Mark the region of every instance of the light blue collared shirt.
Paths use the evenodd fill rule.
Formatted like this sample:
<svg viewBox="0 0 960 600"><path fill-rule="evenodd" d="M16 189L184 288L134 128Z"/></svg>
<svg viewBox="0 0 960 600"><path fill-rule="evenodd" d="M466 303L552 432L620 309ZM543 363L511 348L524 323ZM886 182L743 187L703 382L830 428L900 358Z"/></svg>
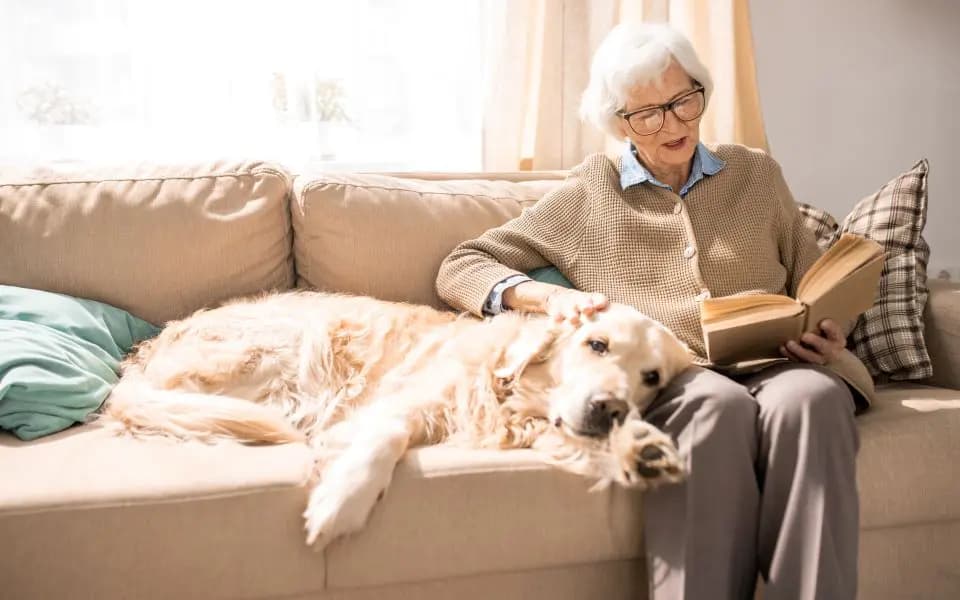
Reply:
<svg viewBox="0 0 960 600"><path fill-rule="evenodd" d="M622 160L620 180L622 189L625 190L633 186L648 182L659 187L672 190L670 186L659 181L640 163L633 149L632 144L628 142L625 147L621 156ZM716 174L725 166L725 162L705 147L702 143L698 143L694 155L690 174L686 183L679 192L680 198L685 197L692 187L706 176L711 176Z"/></svg>
<svg viewBox="0 0 960 600"><path fill-rule="evenodd" d="M648 183L673 191L670 186L659 181L640 163L634 152L632 144L628 142L622 154L622 159L620 180L622 189L625 190L632 186ZM705 177L714 175L724 168L726 163L700 143L698 142L694 155L690 174L688 180L678 193L681 198L685 197L692 187ZM508 289L526 281L531 281L530 277L518 274L507 278L496 285L488 297L483 308L484 314L494 315L503 311L503 293Z"/></svg>

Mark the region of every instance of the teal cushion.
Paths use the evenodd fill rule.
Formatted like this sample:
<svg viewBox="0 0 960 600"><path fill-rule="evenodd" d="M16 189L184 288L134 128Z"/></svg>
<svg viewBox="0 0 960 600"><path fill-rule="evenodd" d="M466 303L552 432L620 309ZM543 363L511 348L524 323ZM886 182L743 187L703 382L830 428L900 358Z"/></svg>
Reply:
<svg viewBox="0 0 960 600"><path fill-rule="evenodd" d="M527 276L536 281L552 284L572 289L574 289L573 285L555 266L548 266L535 269L527 273Z"/></svg>
<svg viewBox="0 0 960 600"><path fill-rule="evenodd" d="M29 440L56 432L83 420L100 406L118 379L120 361L136 343L157 334L160 329L120 309L103 303L37 290L0 285L0 428L9 430L22 439Z"/></svg>

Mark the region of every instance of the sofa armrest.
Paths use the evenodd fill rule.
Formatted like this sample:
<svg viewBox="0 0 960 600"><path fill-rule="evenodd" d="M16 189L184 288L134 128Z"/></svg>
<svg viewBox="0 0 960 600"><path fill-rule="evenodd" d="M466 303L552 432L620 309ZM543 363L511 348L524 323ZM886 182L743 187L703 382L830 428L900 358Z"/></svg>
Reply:
<svg viewBox="0 0 960 600"><path fill-rule="evenodd" d="M924 382L932 385L954 389L960 389L960 282L953 282L942 280L929 280L930 295L924 312L925 340L933 366L933 376Z"/></svg>

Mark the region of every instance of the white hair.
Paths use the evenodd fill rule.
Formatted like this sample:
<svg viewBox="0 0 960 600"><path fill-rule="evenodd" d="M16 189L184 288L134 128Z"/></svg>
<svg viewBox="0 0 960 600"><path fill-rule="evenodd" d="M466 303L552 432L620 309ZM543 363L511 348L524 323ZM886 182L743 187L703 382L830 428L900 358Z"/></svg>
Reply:
<svg viewBox="0 0 960 600"><path fill-rule="evenodd" d="M707 69L700 60L690 41L682 34L668 25L658 24L622 24L613 28L604 39L596 51L592 61L589 82L581 98L580 115L583 120L590 122L602 131L615 137L621 137L617 125L620 118L616 113L625 106L630 91L638 85L643 85L658 79L669 66L671 59L676 60L689 76L703 86L707 103L713 90L713 82Z"/></svg>

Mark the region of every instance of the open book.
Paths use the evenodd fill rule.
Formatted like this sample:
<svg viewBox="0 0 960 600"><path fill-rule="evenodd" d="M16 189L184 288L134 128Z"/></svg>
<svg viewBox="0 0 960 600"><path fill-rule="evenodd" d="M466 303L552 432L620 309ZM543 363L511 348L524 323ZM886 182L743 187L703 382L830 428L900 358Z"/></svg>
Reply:
<svg viewBox="0 0 960 600"><path fill-rule="evenodd" d="M842 326L873 306L885 256L882 247L874 241L850 234L845 234L816 261L801 279L795 299L782 295L766 294L722 297L703 301L701 308L701 320L708 358L719 365L766 358L780 357L779 347L789 340L797 340L803 332L819 331L819 323L828 317Z"/></svg>

